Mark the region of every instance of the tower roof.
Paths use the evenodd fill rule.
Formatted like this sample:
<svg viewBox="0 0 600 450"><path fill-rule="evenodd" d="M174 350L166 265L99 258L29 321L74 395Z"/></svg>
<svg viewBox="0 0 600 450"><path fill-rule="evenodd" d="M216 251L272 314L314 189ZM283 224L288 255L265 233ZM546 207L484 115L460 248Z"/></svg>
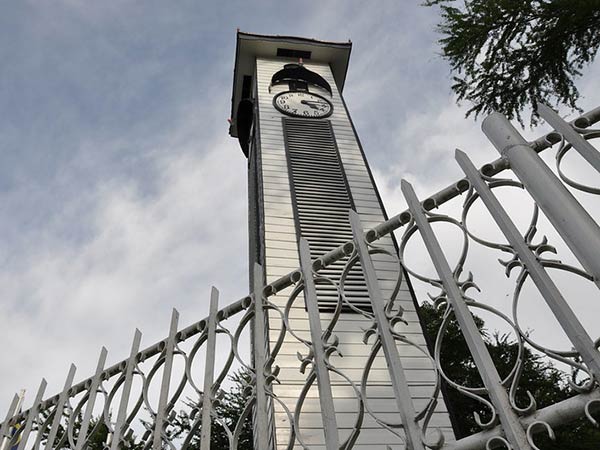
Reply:
<svg viewBox="0 0 600 450"><path fill-rule="evenodd" d="M332 42L306 38L287 36L252 34L238 31L234 71L231 115L232 121L229 132L231 136L237 137L237 131L235 121L238 105L242 98L242 92L244 76L253 76L254 72L256 57L289 57L291 61L298 61L299 57L307 61L313 61L329 63L337 86L341 92L344 86L352 44L351 42Z"/></svg>

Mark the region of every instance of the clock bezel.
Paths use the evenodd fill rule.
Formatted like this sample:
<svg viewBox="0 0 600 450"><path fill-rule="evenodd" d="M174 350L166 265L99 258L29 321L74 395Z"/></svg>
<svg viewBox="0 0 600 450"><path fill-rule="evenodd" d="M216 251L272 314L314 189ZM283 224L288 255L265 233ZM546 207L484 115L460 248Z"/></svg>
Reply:
<svg viewBox="0 0 600 450"><path fill-rule="evenodd" d="M273 97L273 105L276 110L281 113L288 116L297 118L314 119L324 119L329 117L332 115L334 107L331 101L319 94L313 92L305 91L297 91L287 90L289 91L284 91L277 94ZM280 108L277 104L277 99L282 95L291 93L297 93L304 94L316 97L328 103L330 108L327 114L318 116L305 116L301 114L294 113L285 111Z"/></svg>

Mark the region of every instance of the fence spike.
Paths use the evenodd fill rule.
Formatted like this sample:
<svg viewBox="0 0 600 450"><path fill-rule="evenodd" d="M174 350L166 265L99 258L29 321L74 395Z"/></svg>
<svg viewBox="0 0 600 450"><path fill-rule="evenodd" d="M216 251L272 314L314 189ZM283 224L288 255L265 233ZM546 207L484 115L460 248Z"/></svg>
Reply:
<svg viewBox="0 0 600 450"><path fill-rule="evenodd" d="M142 333L136 328L134 335L133 343L131 348L130 355L125 368L125 379L121 396L117 419L113 435L110 438L110 450L118 450L124 430L126 426L127 414L127 408L131 391L134 370L137 362L137 357L141 341Z"/></svg>
<svg viewBox="0 0 600 450"><path fill-rule="evenodd" d="M161 388L159 396L159 403L155 420L155 425L153 439L153 450L160 450L162 446L162 434L164 430L164 423L167 412L169 388L173 364L173 356L178 328L179 312L173 307L170 325L170 330L165 349L165 358Z"/></svg>
<svg viewBox="0 0 600 450"><path fill-rule="evenodd" d="M435 268L443 284L449 302L452 306L454 313L466 342L475 362L488 394L498 413L499 418L507 437L513 448L521 450L531 450L531 446L528 444L526 435L515 412L512 408L508 395L501 383L501 379L474 320L458 286L441 247L424 213L421 205L411 185L406 180L402 180L401 189L407 202L412 216L415 221Z"/></svg>
<svg viewBox="0 0 600 450"><path fill-rule="evenodd" d="M256 381L255 392L256 390L256 404L254 421L255 435L255 447L267 450L270 446L269 418L266 376L265 374L267 357L267 342L265 313L263 302L264 274L262 266L255 262L253 269L254 311L253 344L254 354L254 365Z"/></svg>
<svg viewBox="0 0 600 450"><path fill-rule="evenodd" d="M308 315L311 339L314 356L314 365L318 386L319 398L324 429L326 445L327 450L339 450L339 439L329 372L327 366L327 359L322 338L322 329L320 315L318 307L318 301L313 274L312 264L309 244L304 238L300 238L300 256L301 268L304 285L304 297Z"/></svg>
<svg viewBox="0 0 600 450"><path fill-rule="evenodd" d="M0 450L7 450L8 441L10 440L9 434L10 430L9 424L14 415L17 414L17 409L20 399L19 394L15 394L7 412L6 417L2 424L0 428Z"/></svg>
<svg viewBox="0 0 600 450"><path fill-rule="evenodd" d="M81 427L77 439L75 450L82 450L87 439L87 435L94 407L98 389L102 380L101 378L107 356L107 349L102 346L99 357L95 374L91 379L88 393L89 397L86 406Z"/></svg>
<svg viewBox="0 0 600 450"><path fill-rule="evenodd" d="M29 411L23 432L21 433L20 440L18 445L17 450L24 450L27 443L28 438L33 426L34 421L37 421L37 417L39 413L39 409L42 399L44 393L47 386L47 381L43 378L41 382L37 393L32 406Z"/></svg>
<svg viewBox="0 0 600 450"><path fill-rule="evenodd" d="M60 395L55 409L53 422L47 438L46 450L52 450L53 446L59 427L63 415L64 407L67 401L69 393L76 371L76 365L71 364L64 386L63 390Z"/></svg>
<svg viewBox="0 0 600 450"><path fill-rule="evenodd" d="M496 223L524 265L535 284L573 345L580 354L585 362L595 375L596 379L600 379L600 354L596 349L593 341L555 284L521 235L519 231L487 184L480 176L478 171L465 153L457 149L455 155L458 163L487 208Z"/></svg>
<svg viewBox="0 0 600 450"><path fill-rule="evenodd" d="M209 449L211 438L211 425L212 419L211 417L213 405L213 385L216 350L216 330L218 319L218 307L219 291L214 287L212 287L211 294L209 312L209 318L207 328L207 336L206 361L205 365L201 425L201 438L200 449Z"/></svg>
<svg viewBox="0 0 600 450"><path fill-rule="evenodd" d="M482 128L485 134L502 156L508 160L512 169L521 182L583 266L593 278L596 285L600 286L600 227L557 177L506 118L502 114L493 113L483 121Z"/></svg>
<svg viewBox="0 0 600 450"><path fill-rule="evenodd" d="M384 300L372 259L369 253L359 215L351 209L349 216L355 243L366 282L374 316L377 324L377 328L390 374L395 397L404 428L408 449L425 450L421 437L421 431L415 420L416 414L411 396L408 388L408 384L392 331L384 309Z"/></svg>

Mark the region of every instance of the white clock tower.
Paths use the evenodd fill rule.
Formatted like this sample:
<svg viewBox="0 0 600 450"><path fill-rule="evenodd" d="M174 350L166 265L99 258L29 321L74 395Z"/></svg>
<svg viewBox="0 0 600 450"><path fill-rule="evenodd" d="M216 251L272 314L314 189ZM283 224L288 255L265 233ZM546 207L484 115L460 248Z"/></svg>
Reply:
<svg viewBox="0 0 600 450"><path fill-rule="evenodd" d="M264 266L267 284L299 267L298 241L301 236L309 242L313 260L353 238L347 211L354 210L360 215L364 229L372 228L387 218L358 138L342 96L352 43L334 43L294 37L257 35L238 32L233 85L231 135L238 138L244 154L248 157L250 268L256 261ZM374 416L388 424L398 423L399 419L383 352L375 358L367 384L367 403L373 415L366 415L355 449L404 449L402 432L386 428ZM363 344L363 330L372 324L363 316L346 306L334 330L343 356L332 360L348 376L359 385L371 346ZM281 368L274 392L292 414L307 374L300 373L297 352L306 350L293 336L287 336L274 363ZM435 374L427 357L409 346L399 346L410 394L417 410L427 402L435 383ZM343 379L333 376L331 381L340 440L352 430L356 414L355 393ZM299 423L305 444L313 448L325 448L317 389L311 389L304 403ZM408 285L403 281L398 299L408 323L401 331L425 349L426 345L415 309L415 301ZM371 308L362 271L358 268L350 274L346 288L348 301L357 309ZM274 401L272 420L277 448L286 448L291 430L286 409ZM376 272L384 295L391 295L399 267L385 258L375 259ZM322 323L327 325L337 301L336 290L316 286ZM290 314L290 326L308 338L308 317L302 302L297 302ZM445 433L447 440L452 438L451 424L441 397L430 424ZM280 317L269 313L271 346L277 337ZM339 280L344 262L323 269L323 275ZM378 240L378 245L393 253L397 252L391 236ZM284 309L290 290L269 299Z"/></svg>

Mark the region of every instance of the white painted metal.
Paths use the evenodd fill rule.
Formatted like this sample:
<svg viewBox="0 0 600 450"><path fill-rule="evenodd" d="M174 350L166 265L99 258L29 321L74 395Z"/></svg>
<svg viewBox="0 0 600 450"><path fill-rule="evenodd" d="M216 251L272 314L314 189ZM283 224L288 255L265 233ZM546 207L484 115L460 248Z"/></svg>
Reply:
<svg viewBox="0 0 600 450"><path fill-rule="evenodd" d="M0 428L0 440L1 444L0 446L0 450L6 450L10 440L10 433L9 435L10 428L9 423L17 411L18 409L18 405L20 402L20 396L17 394L15 394L6 414L5 418Z"/></svg>
<svg viewBox="0 0 600 450"><path fill-rule="evenodd" d="M142 334L137 328L134 335L129 358L127 361L122 374L123 381L123 385L116 423L113 432L109 437L110 441L110 450L117 450L121 445L121 440L124 436L127 426L127 409L130 396L134 372L137 361ZM105 414L105 416L110 417L110 414ZM105 405L105 412L108 411Z"/></svg>
<svg viewBox="0 0 600 450"><path fill-rule="evenodd" d="M300 238L300 253L302 280L304 288L303 292L310 328L311 346L313 362L311 372L314 370L318 384L319 397L321 406L321 413L326 446L327 450L338 450L339 446L338 429L333 401L327 357L319 313L317 294L313 277L313 272L309 244L305 239Z"/></svg>
<svg viewBox="0 0 600 450"><path fill-rule="evenodd" d="M102 347L99 357L96 369L95 374L89 381L88 392L88 399L76 445L74 450L82 450L88 438L88 431L97 395L103 373L107 355L107 348Z"/></svg>
<svg viewBox="0 0 600 450"><path fill-rule="evenodd" d="M496 222L524 265L526 269L576 350L580 353L583 360L597 379L600 379L600 355L594 342L581 323L546 271L538 260L537 256L533 253L508 215L488 186L481 178L475 167L464 152L456 150L456 159Z"/></svg>
<svg viewBox="0 0 600 450"><path fill-rule="evenodd" d="M417 450L425 448L422 442L422 437L420 428L416 422L416 414L408 387L408 382L385 309L385 301L380 288L372 259L369 252L358 214L351 210L350 219L356 247L366 279L373 313L377 324L377 332L383 348L389 371L399 413L401 417L406 439L406 447L410 450ZM432 371L427 371L430 375Z"/></svg>
<svg viewBox="0 0 600 450"><path fill-rule="evenodd" d="M412 187L406 180L402 180L402 191L408 204L410 212L417 225L429 254L443 285L445 293L451 306L487 391L500 419L509 442L515 449L526 450L531 449L524 431L515 412L512 407L508 394L503 386L497 370L460 290L445 256L419 201Z"/></svg>
<svg viewBox="0 0 600 450"><path fill-rule="evenodd" d="M586 140L568 123L563 120L557 113L548 106L542 103L538 103L538 111L541 117L545 119L549 124L569 142L573 145L573 148L581 154L586 161L600 173L600 153Z"/></svg>
<svg viewBox="0 0 600 450"><path fill-rule="evenodd" d="M253 338L254 368L256 380L255 388L256 392L256 405L254 415L254 425L255 435L254 437L255 447L267 450L271 447L271 431L269 425L269 415L267 390L266 369L267 358L266 351L266 329L264 303L264 272L262 266L255 264L253 268L253 280L254 296L253 300L254 308L254 319Z"/></svg>
<svg viewBox="0 0 600 450"><path fill-rule="evenodd" d="M501 155L507 159L513 171L523 183L532 197L543 211L582 265L593 278L596 285L600 286L600 227L538 155L504 116L498 113L493 113L484 120L482 126L483 131Z"/></svg>
<svg viewBox="0 0 600 450"><path fill-rule="evenodd" d="M59 397L57 404L54 411L54 417L52 425L47 437L46 449L50 450L53 448L58 431L61 420L62 420L65 404L68 398L69 390L71 388L76 370L75 364L71 364L64 386L63 390Z"/></svg>
<svg viewBox="0 0 600 450"><path fill-rule="evenodd" d="M36 424L39 418L40 406L42 399L44 393L47 386L47 382L43 377L35 397L33 404L28 413L23 430L20 436L20 440L17 447L17 450L25 450L28 440L30 434L33 428L34 424Z"/></svg>
<svg viewBox="0 0 600 450"><path fill-rule="evenodd" d="M171 379L171 374L173 366L173 357L178 327L179 314L177 310L173 309L170 323L169 336L164 351L164 359L163 374L160 391L158 408L156 414L154 426L153 443L153 450L160 450L163 446L163 436L164 432L166 415L168 414L169 387Z"/></svg>
<svg viewBox="0 0 600 450"><path fill-rule="evenodd" d="M210 312L206 331L207 337L206 358L204 376L204 383L202 401L202 422L200 444L202 449L210 449L212 423L213 405L213 392L214 372L216 352L216 334L219 292L214 286L211 291L211 295L209 309Z"/></svg>

